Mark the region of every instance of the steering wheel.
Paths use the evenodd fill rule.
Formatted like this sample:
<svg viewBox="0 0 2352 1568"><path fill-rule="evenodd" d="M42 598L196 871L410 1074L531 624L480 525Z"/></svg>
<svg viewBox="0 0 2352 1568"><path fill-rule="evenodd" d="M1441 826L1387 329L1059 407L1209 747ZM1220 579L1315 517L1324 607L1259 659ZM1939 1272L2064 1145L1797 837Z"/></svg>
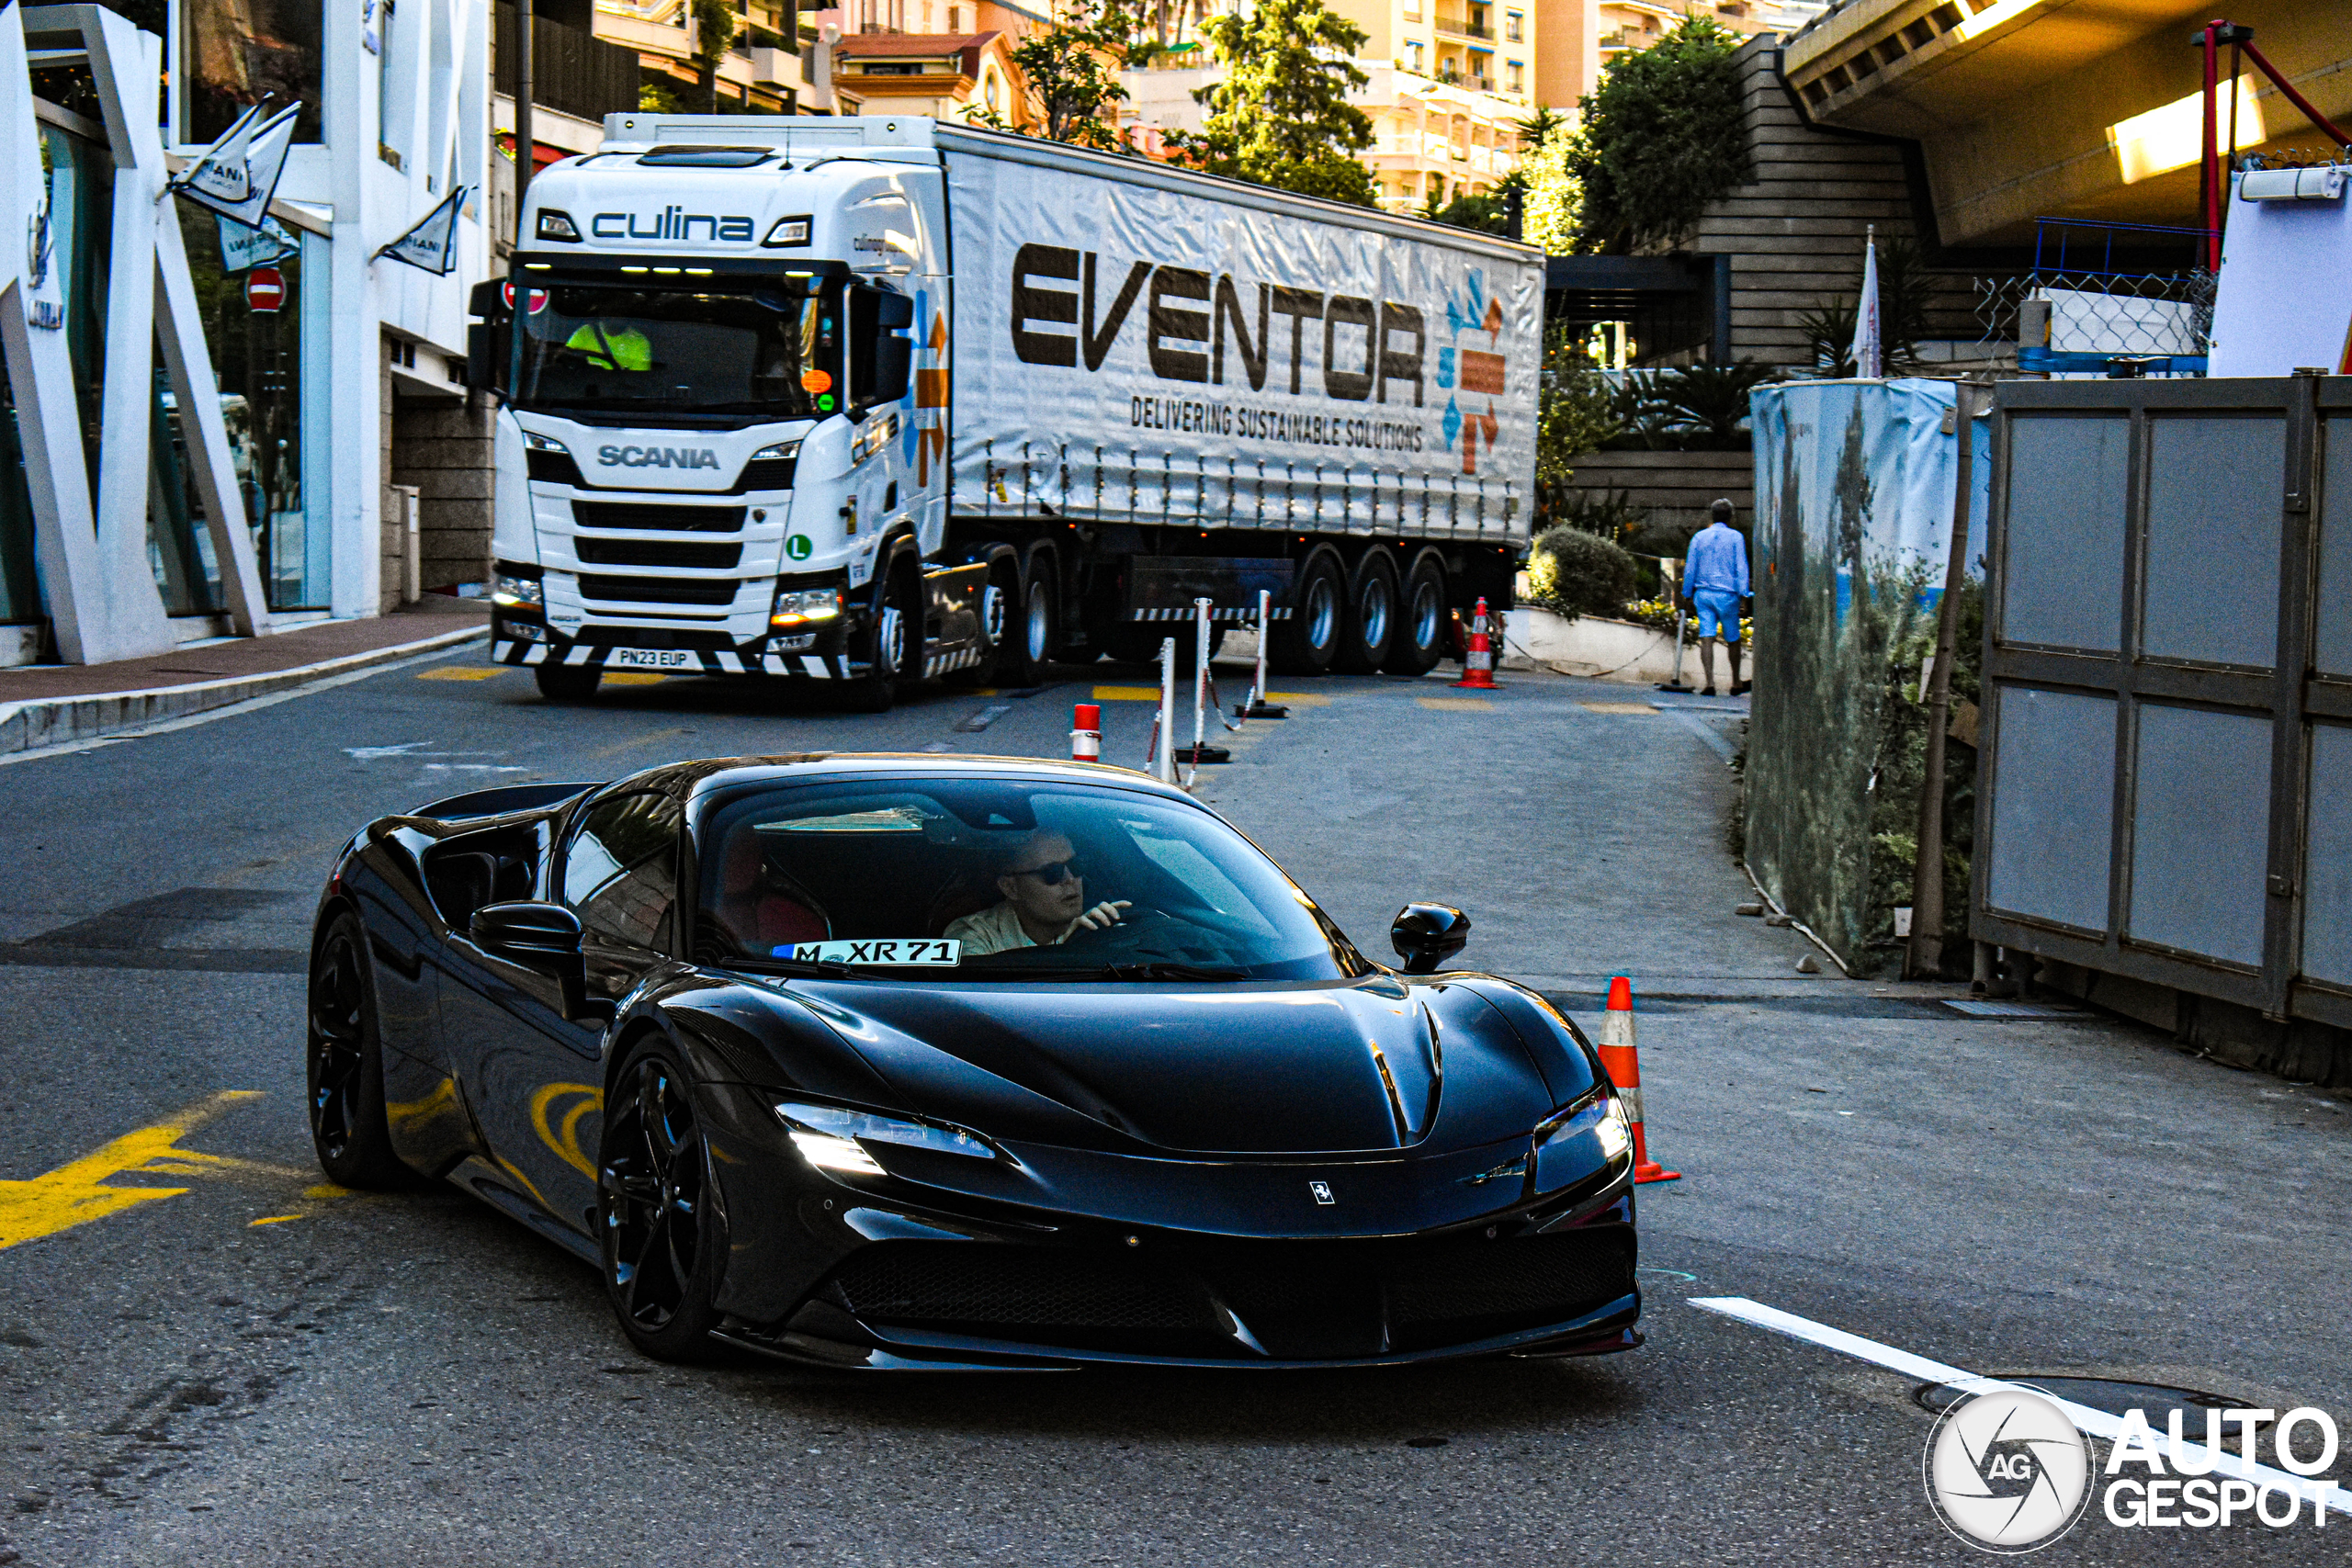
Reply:
<svg viewBox="0 0 2352 1568"><path fill-rule="evenodd" d="M1177 923L1164 912L1154 908L1131 908L1119 923L1102 928L1080 927L1066 937L1060 945L1067 949L1124 951Z"/></svg>

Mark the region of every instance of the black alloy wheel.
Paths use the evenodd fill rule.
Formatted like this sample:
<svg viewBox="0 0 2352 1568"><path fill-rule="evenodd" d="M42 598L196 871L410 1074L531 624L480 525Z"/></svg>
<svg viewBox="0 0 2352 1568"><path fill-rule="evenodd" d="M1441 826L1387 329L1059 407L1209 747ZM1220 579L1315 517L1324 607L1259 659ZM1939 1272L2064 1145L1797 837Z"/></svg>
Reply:
<svg viewBox="0 0 2352 1568"><path fill-rule="evenodd" d="M382 1052L372 976L360 921L347 910L335 914L314 949L309 987L307 1069L310 1122L320 1168L335 1184L356 1189L381 1189L404 1185L413 1176L392 1150L385 1107Z"/></svg>
<svg viewBox="0 0 2352 1568"><path fill-rule="evenodd" d="M544 700L558 704L577 704L589 702L595 696L604 672L600 666L571 666L546 662L534 667L535 682Z"/></svg>
<svg viewBox="0 0 2352 1568"><path fill-rule="evenodd" d="M1311 554L1293 580L1288 617L1276 622L1268 661L1276 671L1288 675L1319 675L1329 671L1339 652L1343 618L1345 581L1336 553L1325 547Z"/></svg>
<svg viewBox="0 0 2352 1568"><path fill-rule="evenodd" d="M1371 546L1362 552L1349 576L1346 609L1334 665L1348 673L1368 674L1380 670L1391 653L1399 623L1397 573L1393 555L1385 547Z"/></svg>
<svg viewBox="0 0 2352 1568"><path fill-rule="evenodd" d="M1444 656L1447 627L1446 575L1442 559L1433 552L1425 552L1413 563L1399 597L1401 615L1384 668L1397 675L1419 676L1434 668Z"/></svg>
<svg viewBox="0 0 2352 1568"><path fill-rule="evenodd" d="M715 1199L708 1149L699 1122L691 1079L661 1042L650 1039L636 1047L625 1062L605 1107L598 1159L599 1233L608 1294L623 1331L640 1351L664 1360L695 1360L715 1353L707 1334L719 1319L713 1303L726 1243Z"/></svg>

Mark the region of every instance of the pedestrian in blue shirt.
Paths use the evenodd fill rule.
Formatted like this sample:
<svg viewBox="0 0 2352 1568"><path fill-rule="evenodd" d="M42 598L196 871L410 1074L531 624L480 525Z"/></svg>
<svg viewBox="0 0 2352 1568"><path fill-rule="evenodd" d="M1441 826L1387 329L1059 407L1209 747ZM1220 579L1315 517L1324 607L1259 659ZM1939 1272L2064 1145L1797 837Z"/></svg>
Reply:
<svg viewBox="0 0 2352 1568"><path fill-rule="evenodd" d="M1736 509L1727 498L1712 502L1710 525L1691 537L1679 590L1684 609L1696 612L1706 695L1716 696L1714 650L1718 636L1728 644L1732 695L1743 694L1750 687L1741 680L1741 622L1744 604L1751 594L1746 538L1730 525Z"/></svg>

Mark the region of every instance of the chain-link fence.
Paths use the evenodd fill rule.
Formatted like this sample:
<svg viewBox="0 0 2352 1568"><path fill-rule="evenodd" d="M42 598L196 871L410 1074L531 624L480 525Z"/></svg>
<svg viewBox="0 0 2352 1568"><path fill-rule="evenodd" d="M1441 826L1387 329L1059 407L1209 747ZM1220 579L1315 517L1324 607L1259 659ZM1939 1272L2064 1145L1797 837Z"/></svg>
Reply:
<svg viewBox="0 0 2352 1568"><path fill-rule="evenodd" d="M2208 351L2215 288L2214 274L2200 268L2159 274L2072 273L2046 271L1978 278L1976 313L1984 343L2019 344L2021 368L2032 349L2045 350L2052 355L2080 355L2125 359L2203 356Z"/></svg>

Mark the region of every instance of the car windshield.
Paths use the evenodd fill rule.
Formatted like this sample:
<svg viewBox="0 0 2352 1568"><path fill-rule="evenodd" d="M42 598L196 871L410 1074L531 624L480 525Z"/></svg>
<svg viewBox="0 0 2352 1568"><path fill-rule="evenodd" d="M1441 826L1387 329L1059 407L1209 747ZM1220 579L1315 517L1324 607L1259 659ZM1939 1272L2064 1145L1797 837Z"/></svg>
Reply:
<svg viewBox="0 0 2352 1568"><path fill-rule="evenodd" d="M769 286L725 292L559 285L548 288L526 315L520 401L529 406L623 410L654 407L787 418L814 417L838 406L834 379L839 375L837 290L816 293Z"/></svg>
<svg viewBox="0 0 2352 1568"><path fill-rule="evenodd" d="M851 781L764 790L716 803L696 835L701 855L695 956L700 963L964 978L1310 979L1361 976L1370 967L1312 902L1253 846L1207 811L1118 788L984 779Z"/></svg>

